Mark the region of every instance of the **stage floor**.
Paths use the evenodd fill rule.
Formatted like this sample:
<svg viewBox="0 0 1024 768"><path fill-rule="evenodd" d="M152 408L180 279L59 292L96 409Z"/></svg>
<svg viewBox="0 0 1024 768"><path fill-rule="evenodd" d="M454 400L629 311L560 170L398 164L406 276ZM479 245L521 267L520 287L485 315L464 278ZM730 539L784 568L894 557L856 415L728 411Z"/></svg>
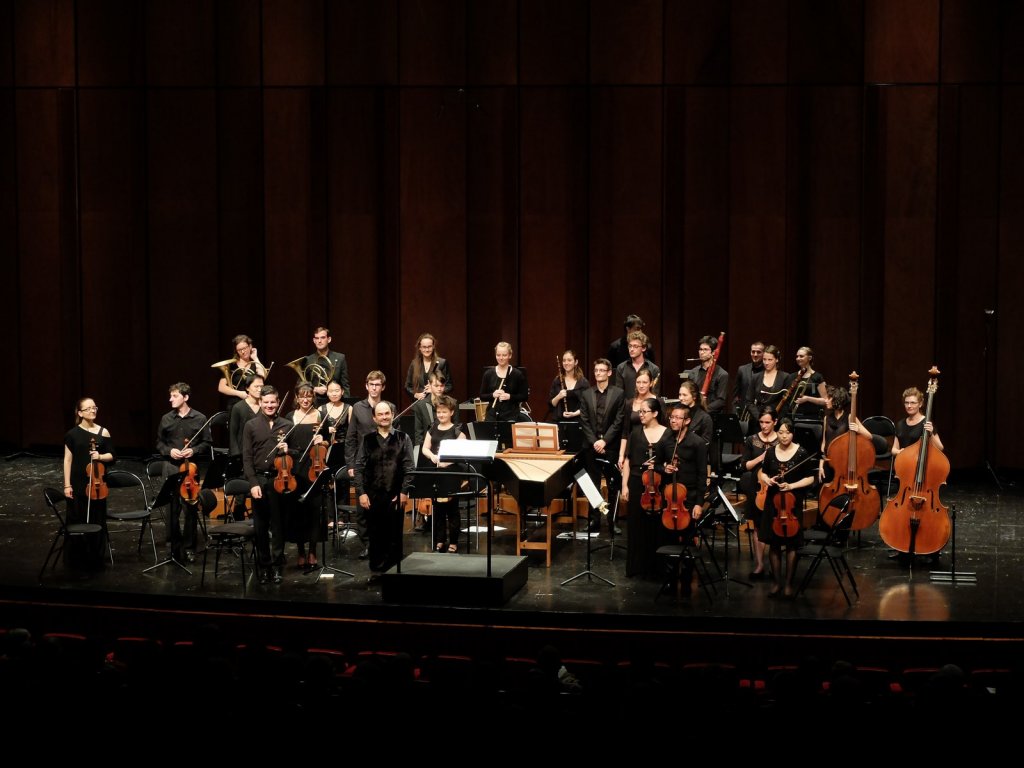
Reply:
<svg viewBox="0 0 1024 768"><path fill-rule="evenodd" d="M768 599L769 583L718 582L710 599L698 590L686 601L667 594L656 600L660 582L624 576L625 548L610 547L606 532L594 540L590 569L598 578L584 577L562 584L587 568L587 538L558 540L550 569L540 554L529 555L527 582L502 607L479 612L449 606L439 593L429 615L452 621L659 630L734 628L754 621L774 632L807 631L819 622L831 632L864 635L1020 637L1024 621L1024 499L1019 488L1006 487L1002 493L991 483L947 487L943 500L957 511L957 569L977 573L977 584L933 583L929 570L951 570L950 545L933 566L920 559L912 569L889 558L892 552L879 539L876 525L864 531L847 553L861 594L849 607L825 562L804 594L795 600ZM236 559L223 560L220 576L214 579L212 556L204 585L200 585L202 554L191 566L191 576L173 565L142 573L154 562L148 540L139 556L131 532L113 535L115 564L92 574L77 573L62 561L37 579L56 526L43 500L43 488L61 486L61 469L57 458L22 457L7 462L0 483L0 586L4 596L53 602L146 602L155 605L170 597L175 605L201 611L207 606L247 613L342 615L399 620L425 616L423 608L383 602L381 583L369 582L366 563L356 557L361 547L357 539L327 543L327 564L355 575L331 574L319 580L295 567L294 545L288 545L289 562L280 585L260 585L253 580L244 596ZM752 566L746 536L729 537L728 571L731 578L746 581ZM405 553L430 551L429 535L406 529ZM505 529L494 536L493 553L515 555L513 532ZM133 491L111 490L111 509L132 507ZM155 533L161 558L169 551L163 543L164 526L158 513ZM715 548L720 566L727 562L721 532ZM142 473L142 463L122 460L118 467ZM498 525L509 525L512 519L497 518Z"/></svg>

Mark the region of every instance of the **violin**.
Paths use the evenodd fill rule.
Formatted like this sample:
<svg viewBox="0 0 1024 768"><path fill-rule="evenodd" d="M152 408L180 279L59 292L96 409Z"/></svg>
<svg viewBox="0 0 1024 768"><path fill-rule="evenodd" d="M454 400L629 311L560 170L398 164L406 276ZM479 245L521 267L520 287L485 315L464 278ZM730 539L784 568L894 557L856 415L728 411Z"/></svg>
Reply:
<svg viewBox="0 0 1024 768"><path fill-rule="evenodd" d="M868 470L874 466L875 450L871 440L851 430L836 437L827 447L827 458L835 473L832 482L822 487L819 495L818 510L829 510L829 504L837 496L849 493L853 514L851 530L862 530L873 524L880 514L881 500L876 487L868 482ZM856 418L856 404L859 375L854 371L849 375L850 385L850 408L849 419L851 426ZM829 526L834 525L835 519L824 519Z"/></svg>
<svg viewBox="0 0 1024 768"><path fill-rule="evenodd" d="M98 460L92 458L86 469L88 479L87 490L87 497L89 501L94 500L100 500L108 497L109 489L104 479L105 465ZM90 454L97 451L97 443L95 438L90 438Z"/></svg>
<svg viewBox="0 0 1024 768"><path fill-rule="evenodd" d="M662 513L662 522L665 528L676 531L680 531L688 528L692 520L691 514L685 507L687 492L686 485L674 481L673 477L673 482L665 486L663 494L666 505ZM686 432L681 432L675 444L670 464L675 465L678 446Z"/></svg>
<svg viewBox="0 0 1024 768"><path fill-rule="evenodd" d="M661 509L663 501L662 495L660 489L661 477L660 473L656 472L652 466L642 472L642 480L644 487L644 491L641 498L641 508L650 512L655 512ZM653 465L653 446L648 445L648 464Z"/></svg>
<svg viewBox="0 0 1024 768"><path fill-rule="evenodd" d="M278 455L274 460L274 465L277 473L274 482L274 488L277 493L281 494L295 491L297 486L297 481L292 471L294 464L293 458L286 452ZM285 440L284 429L278 431L278 442Z"/></svg>
<svg viewBox="0 0 1024 768"><path fill-rule="evenodd" d="M197 502L201 488L197 475L198 469L196 464L186 459L179 467L179 471L185 474L179 487L179 493L182 499L188 503L193 504ZM190 440L186 438L183 450L188 448Z"/></svg>
<svg viewBox="0 0 1024 768"><path fill-rule="evenodd" d="M894 471L900 482L898 495L889 500L879 522L879 534L886 544L897 551L911 554L932 554L941 550L946 544L951 534L951 524L947 508L942 503L939 496L940 489L945 483L950 470L950 462L943 452L931 444L932 433L923 430L922 439L898 453L894 462ZM933 365L929 372L930 379L927 391L928 396L924 423L930 422L939 369Z"/></svg>

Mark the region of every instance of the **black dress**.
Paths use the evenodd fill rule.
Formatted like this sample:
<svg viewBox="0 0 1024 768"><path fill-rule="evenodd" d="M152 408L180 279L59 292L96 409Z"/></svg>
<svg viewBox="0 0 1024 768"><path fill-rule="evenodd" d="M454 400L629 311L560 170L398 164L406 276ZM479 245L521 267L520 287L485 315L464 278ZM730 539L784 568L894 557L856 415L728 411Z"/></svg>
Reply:
<svg viewBox="0 0 1024 768"><path fill-rule="evenodd" d="M759 489L759 484L757 478L757 467L753 470L744 470L739 483L741 492L748 498L745 507L747 519L751 520L760 528L759 524L762 517L762 511L756 506L756 495ZM765 452L765 450L777 445L778 439L766 443L762 438L760 431L747 437L744 442L741 460L741 466L745 467L747 463Z"/></svg>
<svg viewBox="0 0 1024 768"><path fill-rule="evenodd" d="M549 420L553 422L571 421L579 422L581 418L577 415L568 419L562 415L564 411L575 412L580 411L580 394L592 385L585 377L578 378L573 388L567 390L566 398L553 407L549 404L562 388L561 379L556 376L552 382L548 395L549 413Z"/></svg>
<svg viewBox="0 0 1024 768"><path fill-rule="evenodd" d="M434 520L433 536L434 544L458 544L460 529L460 520L457 498L445 501L435 500L433 504ZM447 430L440 430L436 420L429 428L432 453L437 454L441 441L458 438L461 432L457 423ZM435 478L436 490L441 498L446 498L443 494L452 494L458 491L462 478L455 476ZM425 459L421 451L420 457L427 467L437 469L429 459ZM460 471L461 467L454 463L448 470L454 472Z"/></svg>
<svg viewBox="0 0 1024 768"><path fill-rule="evenodd" d="M297 424L288 437L288 445L299 453L301 460L296 460L293 471L296 479L296 491L286 495L285 535L286 541L302 544L309 542L318 542L324 539L324 527L321 517L321 499L326 487L321 485L321 490L310 495L305 502L300 503L299 499L310 487L312 483L309 477L311 462L309 446L316 430L317 421ZM293 420L302 416L293 410L286 418Z"/></svg>
<svg viewBox="0 0 1024 768"><path fill-rule="evenodd" d="M809 454L805 448L798 446L796 452L788 461L780 462L776 455L777 445L769 450L762 465L762 472L769 477L774 477L785 471L785 481L791 484L812 475L816 467L815 462L808 460ZM761 515L759 527L759 537L762 542L774 545L780 545L793 548L801 546L803 541L803 528L793 537L783 538L775 534L772 524L775 517L775 498L781 492L775 487L770 485L765 504L766 514ZM795 496L794 510L798 520L802 521L802 515L807 488L801 488L790 492Z"/></svg>
<svg viewBox="0 0 1024 768"><path fill-rule="evenodd" d="M72 457L69 480L74 497L68 501L68 523L83 523L88 522L98 524L106 528L106 499L93 500L90 505L87 495L88 477L87 469L90 463L91 441L96 439L96 450L101 454L110 453L114 455L113 443L110 437L102 435L102 428L95 434L77 424L66 434L64 442ZM70 537L68 559L74 567L95 568L104 564L104 535L91 537Z"/></svg>
<svg viewBox="0 0 1024 768"><path fill-rule="evenodd" d="M660 509L648 511L642 508L644 462L648 461L649 456L653 456L655 471L664 476L664 466L671 457L674 444L674 433L668 428L656 443L649 443L642 426L638 425L631 431L627 442L626 453L630 466L630 472L628 480L629 498L628 538L627 547L626 575L658 578L655 553L664 538Z"/></svg>
<svg viewBox="0 0 1024 768"><path fill-rule="evenodd" d="M325 404L319 408L319 413L322 420L321 427L321 434L325 441L332 442L331 427L336 427L333 444L330 446L327 461L328 467L335 471L346 464L345 448L345 440L351 408L348 404L343 404L336 416L331 416L328 410L329 405Z"/></svg>

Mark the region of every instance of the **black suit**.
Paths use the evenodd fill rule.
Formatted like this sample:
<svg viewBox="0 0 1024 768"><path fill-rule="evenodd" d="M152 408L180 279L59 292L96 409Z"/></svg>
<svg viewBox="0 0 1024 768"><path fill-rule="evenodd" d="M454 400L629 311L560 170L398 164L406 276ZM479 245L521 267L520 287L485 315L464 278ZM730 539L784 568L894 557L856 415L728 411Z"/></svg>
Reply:
<svg viewBox="0 0 1024 768"><path fill-rule="evenodd" d="M583 456L587 473L595 484L600 487L602 471L597 459L600 455L595 452L594 445L597 441L603 439L606 443L604 458L610 461L613 476L618 455L619 443L622 436L622 425L625 403L625 394L622 388L609 384L605 391L605 405L602 418L598 420L597 405L597 389L596 385L582 391L579 396L580 419L583 436ZM600 517L592 512L591 527L599 526Z"/></svg>

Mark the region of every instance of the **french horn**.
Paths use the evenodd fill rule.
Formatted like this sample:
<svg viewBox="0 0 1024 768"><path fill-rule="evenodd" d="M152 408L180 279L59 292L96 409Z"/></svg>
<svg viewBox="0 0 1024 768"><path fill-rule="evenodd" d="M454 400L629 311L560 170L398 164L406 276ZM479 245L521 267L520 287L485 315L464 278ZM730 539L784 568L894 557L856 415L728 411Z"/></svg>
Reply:
<svg viewBox="0 0 1024 768"><path fill-rule="evenodd" d="M318 363L313 363L304 366L305 357L301 357L288 363L287 366L295 371L301 383L308 383L316 387L323 386L327 386L333 378L334 366L328 358L321 357L317 359L327 362L327 367Z"/></svg>

